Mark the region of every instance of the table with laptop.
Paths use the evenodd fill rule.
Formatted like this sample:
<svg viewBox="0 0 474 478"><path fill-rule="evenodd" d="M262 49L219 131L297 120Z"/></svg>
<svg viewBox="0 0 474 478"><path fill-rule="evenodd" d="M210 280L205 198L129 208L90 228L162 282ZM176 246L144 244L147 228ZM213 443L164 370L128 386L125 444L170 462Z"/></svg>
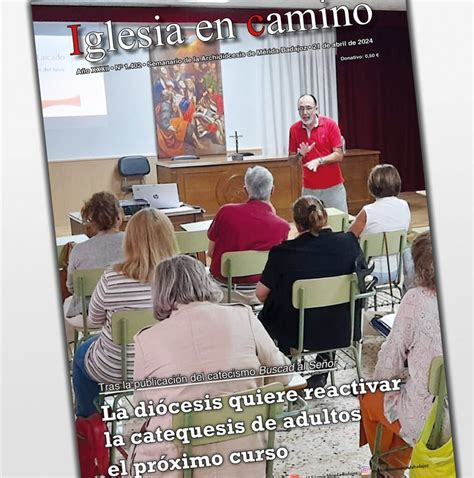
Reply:
<svg viewBox="0 0 474 478"><path fill-rule="evenodd" d="M132 190L133 198L119 201L124 213L124 220L121 227L121 231L125 229L127 223L131 216L140 210L147 207L153 207L160 210L169 217L176 230L181 230L181 224L192 223L202 220L205 212L201 207L184 204L180 201L178 191L177 184L173 183L167 184L145 184L133 185ZM96 232L90 224L84 224L80 212L70 212L68 215L70 222L71 234L75 235L84 234L91 238Z"/></svg>

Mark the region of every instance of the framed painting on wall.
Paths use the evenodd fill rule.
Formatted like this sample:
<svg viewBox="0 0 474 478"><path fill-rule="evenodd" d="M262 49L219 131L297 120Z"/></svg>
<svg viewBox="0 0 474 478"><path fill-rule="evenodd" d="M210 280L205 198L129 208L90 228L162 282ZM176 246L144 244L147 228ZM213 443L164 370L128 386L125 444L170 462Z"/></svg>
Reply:
<svg viewBox="0 0 474 478"><path fill-rule="evenodd" d="M167 49L150 49L152 66L151 71L158 154L159 158L168 158L181 155L210 155L226 153L226 142L221 70L219 61L205 61L210 57L219 55L219 43L202 43L190 32L183 32L184 40L182 45Z"/></svg>

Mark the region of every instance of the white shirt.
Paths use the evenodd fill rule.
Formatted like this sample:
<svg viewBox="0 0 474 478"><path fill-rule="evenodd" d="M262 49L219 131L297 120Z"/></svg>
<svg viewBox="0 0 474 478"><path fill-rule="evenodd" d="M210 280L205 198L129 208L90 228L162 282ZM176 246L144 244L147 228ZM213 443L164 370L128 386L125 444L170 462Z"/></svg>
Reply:
<svg viewBox="0 0 474 478"><path fill-rule="evenodd" d="M375 202L362 207L366 214L366 224L361 234L374 234L384 232L389 232L403 230L408 231L411 218L410 210L407 202L395 196L379 198ZM379 257L374 259L375 266L374 271L374 276L379 277L379 283L384 283L388 282L388 277L382 278L381 275L388 275L386 257ZM396 278L396 272L398 268L398 255L392 255L390 258L390 273L392 280Z"/></svg>

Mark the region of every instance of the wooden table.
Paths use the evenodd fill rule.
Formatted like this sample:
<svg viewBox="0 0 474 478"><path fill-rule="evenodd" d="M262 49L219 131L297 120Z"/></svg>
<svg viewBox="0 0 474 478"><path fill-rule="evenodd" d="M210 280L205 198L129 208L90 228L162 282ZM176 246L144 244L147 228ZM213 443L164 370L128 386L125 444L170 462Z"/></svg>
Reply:
<svg viewBox="0 0 474 478"><path fill-rule="evenodd" d="M271 200L279 215L290 221L292 220L291 205L301 195L301 172L299 167L291 167L286 157L274 157L250 156L240 161L231 161L227 158L217 156L188 161L158 160L156 164L158 183L177 183L181 200L189 204L199 204L206 210L205 219L212 219L221 206L228 203L245 201L247 196L243 188L245 171L249 168L258 164L265 167L271 171L274 178L275 190ZM346 152L342 166L348 197L348 207L351 214L357 214L362 206L372 201L367 189L367 179L370 169L379 163L379 151L355 149Z"/></svg>
<svg viewBox="0 0 474 478"><path fill-rule="evenodd" d="M182 230L179 225L199 221L203 219L204 210L201 207L193 206L190 209L189 206L184 206L180 212L177 207L172 213L169 209L164 211L173 224L175 230ZM83 224L81 216L79 212L67 213L70 221L71 232L73 235L78 234L85 234L91 238L95 234L89 225ZM125 216L124 220L121 226L121 230L124 230L131 216Z"/></svg>

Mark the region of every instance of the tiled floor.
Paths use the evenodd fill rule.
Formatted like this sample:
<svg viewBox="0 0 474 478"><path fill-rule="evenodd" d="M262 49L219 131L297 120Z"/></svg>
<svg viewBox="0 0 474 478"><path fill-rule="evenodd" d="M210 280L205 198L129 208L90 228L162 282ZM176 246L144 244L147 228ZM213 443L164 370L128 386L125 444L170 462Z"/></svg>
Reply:
<svg viewBox="0 0 474 478"><path fill-rule="evenodd" d="M359 422L343 423L302 428L296 428L289 431L277 432L277 444L287 447L291 453L285 461L275 461L274 468L274 477L290 477L291 475L303 477L336 476L361 476L361 471L368 466L370 455L369 446L359 447ZM358 408L358 401L356 397L351 396L308 401L310 408L309 413L319 413L323 408L348 411ZM363 375L366 379L370 378L375 365L377 354L383 339L377 336L369 336L365 339L363 351ZM336 384L351 383L356 377L355 368L336 372Z"/></svg>
<svg viewBox="0 0 474 478"><path fill-rule="evenodd" d="M353 422L317 426L298 427L288 430L277 431L275 447L285 446L289 452L289 456L283 461L275 460L274 465L274 477L319 477L368 476L367 468L370 457L369 446L359 447L359 422ZM358 408L358 399L353 396L345 397L317 399L308 401L309 409L307 414L315 414L322 413L323 409L341 411L350 411ZM370 328L367 328L364 341L362 374L365 379L370 379L374 369L378 351L383 340L380 336L374 335ZM336 385L340 387L344 383L349 383L357 378L355 368L347 368L336 372ZM141 424L131 420L125 426L124 435L126 436L135 431L139 430ZM365 467L365 474L361 474Z"/></svg>

